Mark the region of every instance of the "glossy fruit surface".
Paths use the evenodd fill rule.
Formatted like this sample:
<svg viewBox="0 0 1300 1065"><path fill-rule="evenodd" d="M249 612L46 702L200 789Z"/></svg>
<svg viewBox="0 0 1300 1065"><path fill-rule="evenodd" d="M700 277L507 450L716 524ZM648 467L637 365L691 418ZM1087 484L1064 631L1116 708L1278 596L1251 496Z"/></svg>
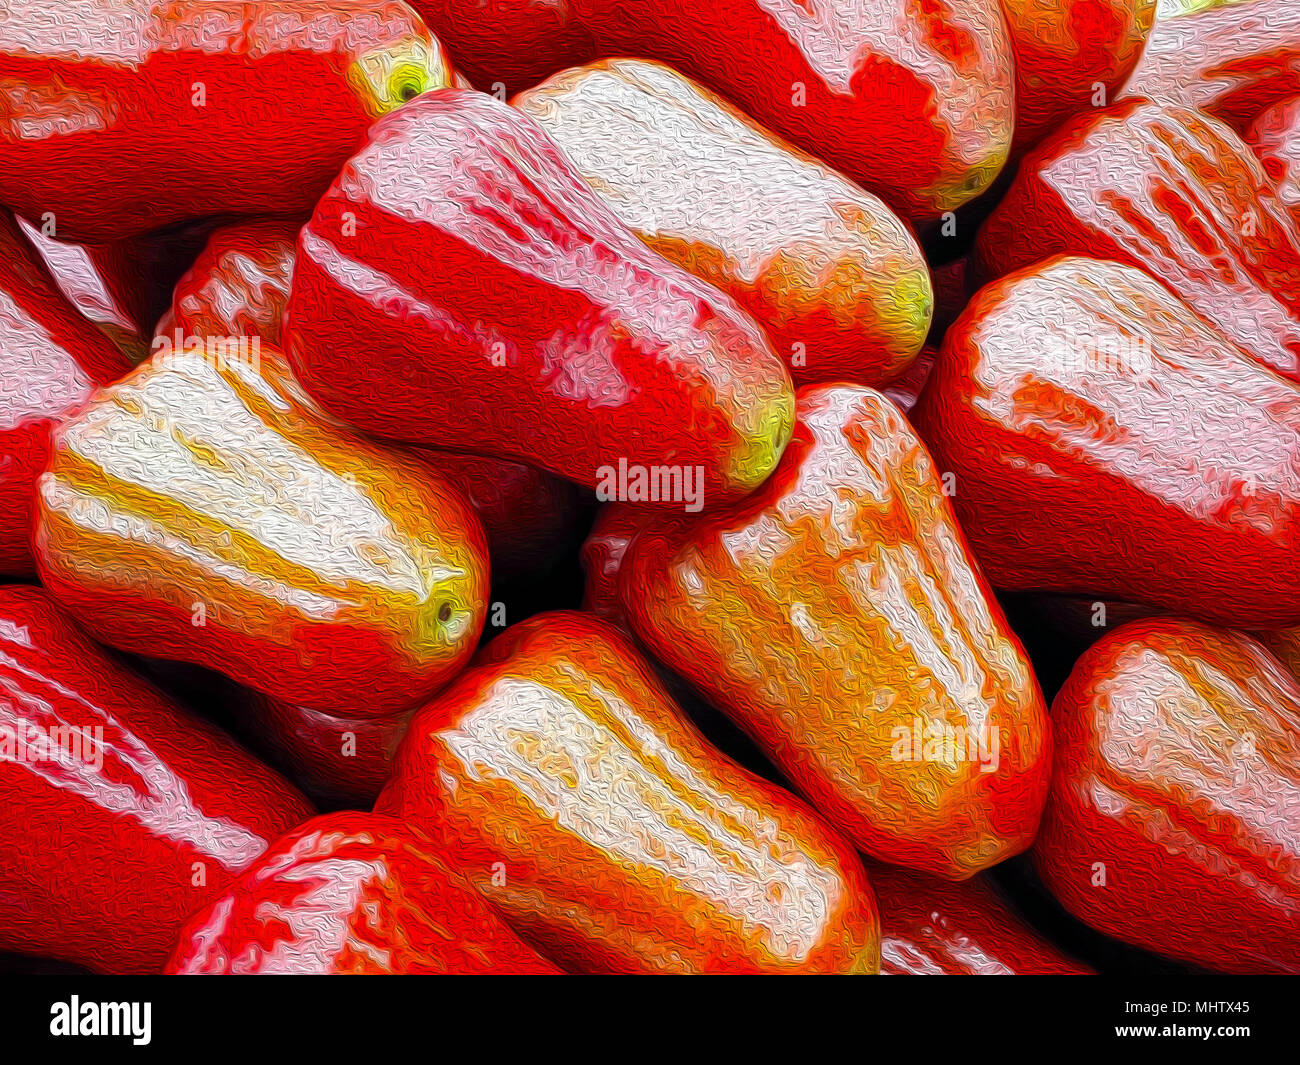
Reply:
<svg viewBox="0 0 1300 1065"><path fill-rule="evenodd" d="M118 283L121 274L108 267L123 265L116 245L88 246L54 240L24 219L15 218L22 233L48 269L58 288L79 313L99 328L123 353L133 366L148 355L148 341L135 316L136 304Z"/></svg>
<svg viewBox="0 0 1300 1065"><path fill-rule="evenodd" d="M1256 639L1265 647L1296 677L1300 679L1300 627L1292 627L1284 629L1269 630L1253 634Z"/></svg>
<svg viewBox="0 0 1300 1065"><path fill-rule="evenodd" d="M731 762L709 746L683 716L630 640L616 629L588 615L563 612L536 616L507 630L456 683L418 712L399 751L396 771L376 810L404 817L426 831L521 933L568 969L587 972L876 972L879 960L878 924L871 890L856 854L798 799Z"/></svg>
<svg viewBox="0 0 1300 1065"><path fill-rule="evenodd" d="M308 802L282 778L252 758L224 734L176 706L89 640L41 589L22 586L0 587L0 799L5 811L0 826L0 949L60 958L107 974L160 972L186 916L221 892L228 881L258 858L270 842L313 814Z"/></svg>
<svg viewBox="0 0 1300 1065"><path fill-rule="evenodd" d="M608 503L600 509L581 550L581 560L584 573L584 592L582 609L621 627L628 628L619 588L620 570L631 540L648 519L645 511L639 508Z"/></svg>
<svg viewBox="0 0 1300 1065"><path fill-rule="evenodd" d="M64 297L47 268L7 212L0 211L0 573L23 576L34 572L30 535L36 481L49 455L51 433L63 418L87 400L95 387L109 383L129 371L130 363L118 348Z"/></svg>
<svg viewBox="0 0 1300 1065"><path fill-rule="evenodd" d="M777 471L762 488L741 503L692 518L662 519L638 532L623 561L620 582L623 605L636 633L653 652L741 726L814 806L865 851L881 859L961 880L1026 848L1033 838L1046 789L1051 745L1042 698L1025 656L970 556L928 452L891 401L868 388L830 387L801 389L795 436Z"/></svg>
<svg viewBox="0 0 1300 1065"><path fill-rule="evenodd" d="M453 56L458 74L465 76L472 86L502 97L532 86L570 65L583 64L597 57L597 48L589 31L584 27L573 2L556 3L552 0L412 0L412 5Z"/></svg>
<svg viewBox="0 0 1300 1065"><path fill-rule="evenodd" d="M1016 132L1011 146L1015 155L1034 145L1043 135L1081 111L1108 104L1132 74L1155 20L1156 0L1001 0L1016 64Z"/></svg>
<svg viewBox="0 0 1300 1065"><path fill-rule="evenodd" d="M1300 227L1300 95L1296 95L1261 113L1254 121L1246 133L1246 139L1259 157L1267 174L1277 185L1279 198Z"/></svg>
<svg viewBox="0 0 1300 1065"><path fill-rule="evenodd" d="M205 248L212 235L231 220L205 217L172 224L160 229L103 244L86 242L83 246L111 292L131 318L146 341L155 336L158 323L170 308L176 286Z"/></svg>
<svg viewBox="0 0 1300 1065"><path fill-rule="evenodd" d="M1261 646L1246 636L1176 619L1133 622L1106 637L1085 654L1052 706L1058 747L1052 789L1034 856L1044 882L1072 914L1105 934L1152 951L1226 973L1300 973L1300 684Z"/></svg>
<svg viewBox="0 0 1300 1065"><path fill-rule="evenodd" d="M1058 254L1117 260L1144 269L1232 341L1278 371L1300 381L1300 232L1251 150L1225 125L1192 111L1131 99L1113 107L1080 115L1023 160L1011 188L979 233L978 254L981 277L991 279Z"/></svg>
<svg viewBox="0 0 1300 1065"><path fill-rule="evenodd" d="M422 0L416 5L459 64L486 90L528 88L547 74L600 57L634 56L660 61L721 94L754 119L885 198L897 210L911 217L933 217L959 206L986 188L1005 161L1012 133L1013 81L1010 45L998 0L917 2L910 0L570 0L561 6L547 0Z"/></svg>
<svg viewBox="0 0 1300 1065"><path fill-rule="evenodd" d="M276 842L227 892L189 920L167 969L172 974L245 974L354 975L403 974L555 974L559 971L517 938L472 887L462 883L418 833L396 819L368 813L346 812L318 816Z"/></svg>
<svg viewBox="0 0 1300 1065"><path fill-rule="evenodd" d="M281 348L281 321L289 293L299 227L295 223L273 219L259 219L221 227L214 232L186 274L177 283L170 308L156 326L157 336L174 341L178 329L182 340L189 337L255 337L271 347Z"/></svg>
<svg viewBox="0 0 1300 1065"><path fill-rule="evenodd" d="M699 482L710 497L744 494L770 473L788 437L794 401L789 376L756 326L730 299L653 252L616 219L531 118L482 94L450 90L424 96L377 124L366 147L350 161L302 232L286 326L289 354L302 384L328 411L370 432L412 443L480 453L535 465L593 488L624 467L670 468Z"/></svg>
<svg viewBox="0 0 1300 1065"><path fill-rule="evenodd" d="M289 297L296 256L297 225L271 218L224 226L214 232L193 266L177 284L171 308L158 325L155 348L169 344L178 350L193 337L227 339L247 336L276 349L280 346L282 320ZM494 582L542 573L553 563L556 550L572 536L580 508L575 487L534 467L481 456L420 450L411 455L430 464L471 502L485 526Z"/></svg>
<svg viewBox="0 0 1300 1065"><path fill-rule="evenodd" d="M913 409L932 371L937 352L934 347L927 345L902 377L893 382L881 391L907 415Z"/></svg>
<svg viewBox="0 0 1300 1065"><path fill-rule="evenodd" d="M1300 7L1291 0L1230 0L1215 4L1191 4L1186 12L1160 14L1138 65L1123 94L1141 96L1199 109L1225 121L1242 131L1259 112L1279 100L1300 92Z"/></svg>
<svg viewBox="0 0 1300 1065"><path fill-rule="evenodd" d="M456 491L429 467L321 418L299 393L277 351L265 347L257 359L189 352L156 355L62 428L40 486L36 542L41 580L98 638L120 649L207 666L278 698L336 714L365 717L399 711L426 699L469 659L485 619L488 578L485 540L478 519Z"/></svg>
<svg viewBox="0 0 1300 1065"><path fill-rule="evenodd" d="M5 121L0 124L0 202L37 224L53 219L59 239L113 241L184 220L219 214L306 214L355 146L371 120L424 90L450 84L450 73L440 47L407 5L389 0L363 0L347 9L330 0L9 0L0 29L0 98L5 99Z"/></svg>
<svg viewBox="0 0 1300 1065"><path fill-rule="evenodd" d="M870 874L882 915L882 975L1053 975L1084 974L1091 971L1063 954L1020 919L982 877L958 884L893 867L872 865Z"/></svg>
<svg viewBox="0 0 1300 1065"><path fill-rule="evenodd" d="M663 65L633 60L615 60L566 71L511 102L537 120L616 214L656 251L732 296L765 329L797 384L845 379L877 386L898 376L916 356L928 330L934 300L925 263L914 237L880 200L770 134L716 96Z"/></svg>
<svg viewBox="0 0 1300 1065"><path fill-rule="evenodd" d="M1084 259L1060 259L1013 274L985 288L945 337L944 347L912 417L941 469L954 478L954 503L982 566L996 587L1033 589L1142 602L1239 626L1287 625L1300 621L1300 573L1292 563L1300 546L1300 390L1223 339L1149 276L1121 264Z"/></svg>

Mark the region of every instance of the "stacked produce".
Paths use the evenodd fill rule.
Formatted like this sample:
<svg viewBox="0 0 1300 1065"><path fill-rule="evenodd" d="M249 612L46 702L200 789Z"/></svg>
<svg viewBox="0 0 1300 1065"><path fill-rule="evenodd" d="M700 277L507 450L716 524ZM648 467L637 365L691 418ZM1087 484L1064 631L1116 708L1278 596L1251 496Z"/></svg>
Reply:
<svg viewBox="0 0 1300 1065"><path fill-rule="evenodd" d="M7 0L0 9L0 969L47 959L102 973L1299 973L1300 962L1300 8L1288 0L946 0L690 0Z"/></svg>

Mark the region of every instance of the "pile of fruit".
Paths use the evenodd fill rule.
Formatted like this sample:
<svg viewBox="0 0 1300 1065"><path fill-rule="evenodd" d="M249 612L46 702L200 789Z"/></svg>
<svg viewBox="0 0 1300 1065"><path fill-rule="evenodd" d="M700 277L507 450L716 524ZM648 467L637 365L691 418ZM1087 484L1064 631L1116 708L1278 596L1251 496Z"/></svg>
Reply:
<svg viewBox="0 0 1300 1065"><path fill-rule="evenodd" d="M0 938L10 971L57 963L105 973L871 973L1300 972L1300 3L1290 0L700 0L3 0L0 10Z"/></svg>

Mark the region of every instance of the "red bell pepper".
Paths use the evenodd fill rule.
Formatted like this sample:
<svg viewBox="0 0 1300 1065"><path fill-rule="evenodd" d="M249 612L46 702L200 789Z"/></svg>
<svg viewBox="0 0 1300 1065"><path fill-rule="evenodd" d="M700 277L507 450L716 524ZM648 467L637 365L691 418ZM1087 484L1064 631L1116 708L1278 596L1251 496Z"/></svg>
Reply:
<svg viewBox="0 0 1300 1065"><path fill-rule="evenodd" d="M1226 125L1196 113L1131 99L1069 122L1023 161L1012 186L979 233L977 251L982 278L991 279L1057 254L1119 260L1147 271L1235 343L1280 372L1300 381L1300 232L1250 149Z"/></svg>
<svg viewBox="0 0 1300 1065"><path fill-rule="evenodd" d="M313 814L309 804L295 789L216 729L186 713L91 642L39 588L0 587L0 804L5 810L0 825L0 950L21 951L64 960L101 972L140 973L161 971L187 916L220 894L231 878L254 862L272 841Z"/></svg>
<svg viewBox="0 0 1300 1065"><path fill-rule="evenodd" d="M727 98L759 122L883 197L897 210L912 217L933 217L957 207L987 188L1004 163L1013 130L1013 68L1006 28L997 0L917 4L911 0L573 0L561 6L546 0L415 0L418 8L454 57L488 91L502 82L511 92L531 86L542 75L598 57L636 56L664 62ZM536 62L520 62L521 45L537 56Z"/></svg>
<svg viewBox="0 0 1300 1065"><path fill-rule="evenodd" d="M1300 228L1300 95L1296 95L1261 113L1247 130L1246 139L1261 161L1266 172L1277 186L1280 200L1289 210Z"/></svg>
<svg viewBox="0 0 1300 1065"><path fill-rule="evenodd" d="M347 166L301 234L284 334L295 371L307 390L330 412L372 433L424 445L482 453L535 465L589 486L612 485L611 471L670 469L708 498L744 494L768 476L788 438L794 401L789 376L754 323L725 296L653 252L615 218L532 119L490 97L459 89L424 96L377 123L367 145Z"/></svg>
<svg viewBox="0 0 1300 1065"><path fill-rule="evenodd" d="M41 477L34 543L42 581L100 640L124 650L206 666L278 698L343 716L373 717L401 711L422 702L469 661L485 620L488 580L485 537L473 509L430 465L370 441L319 413L295 385L278 351L264 347L257 357L189 351L159 353L60 427L47 472Z"/></svg>
<svg viewBox="0 0 1300 1065"><path fill-rule="evenodd" d="M417 832L396 819L368 813L344 812L315 817L278 841L235 884L187 923L167 970L171 974L244 974L357 975L393 974L559 974L559 970L519 939L472 887L463 883Z"/></svg>
<svg viewBox="0 0 1300 1065"><path fill-rule="evenodd" d="M984 289L949 334L912 418L933 452L938 467L953 477L953 501L982 567L996 587L1090 595L1151 604L1237 626L1280 626L1300 622L1300 428L1300 390L1232 346L1151 278L1130 266L1085 259L1059 259L1012 275Z"/></svg>
<svg viewBox="0 0 1300 1065"><path fill-rule="evenodd" d="M800 390L795 436L773 477L745 501L691 518L653 515L633 539L621 566L620 593L633 629L651 651L750 735L799 792L861 848L878 858L961 880L1030 846L1047 787L1051 744L1042 697L1026 658L969 554L928 453L892 402L868 388L826 386Z"/></svg>
<svg viewBox="0 0 1300 1065"><path fill-rule="evenodd" d="M1238 973L1300 973L1300 685L1264 647L1245 636L1174 618L1135 622L1111 633L1085 654L1052 705L1057 751L1052 788L1034 853L1042 880L1071 913L1100 932L1139 947L1216 970Z"/></svg>
<svg viewBox="0 0 1300 1065"><path fill-rule="evenodd" d="M225 226L213 232L201 253L176 285L170 307L157 324L156 333L159 340L180 348L188 337L256 337L273 348L281 348L281 321L288 298L293 268L298 226L292 222L273 219L261 219Z"/></svg>
<svg viewBox="0 0 1300 1065"><path fill-rule="evenodd" d="M399 750L395 773L376 810L399 815L421 827L523 935L567 969L586 972L876 972L879 957L878 924L871 890L858 857L804 803L712 750L682 714L631 641L618 630L588 615L564 612L539 615L512 627L487 647L473 667L416 715Z"/></svg>
<svg viewBox="0 0 1300 1065"><path fill-rule="evenodd" d="M0 211L0 380L4 381L0 391L0 573L25 576L34 572L30 537L36 481L49 456L51 432L61 420L87 400L95 387L109 383L129 371L131 363L111 341L69 303L8 212Z"/></svg>
<svg viewBox="0 0 1300 1065"><path fill-rule="evenodd" d="M1155 17L1157 0L1000 0L1006 16L1015 63L1016 107L1013 154L1018 155L1060 124L1079 112L1110 103L1128 80L1140 58Z"/></svg>
<svg viewBox="0 0 1300 1065"><path fill-rule="evenodd" d="M1086 974L1092 971L1065 955L1024 923L981 876L959 884L896 868L872 865L869 871L882 916L882 975L1055 975Z"/></svg>
<svg viewBox="0 0 1300 1065"><path fill-rule="evenodd" d="M374 119L425 89L449 85L450 72L440 47L408 5L390 0L362 0L345 11L335 0L86 0L8 0L0 40L0 202L38 225L52 219L55 238L107 242L187 219L226 213L306 215Z"/></svg>
<svg viewBox="0 0 1300 1065"><path fill-rule="evenodd" d="M1191 4L1186 11L1161 12L1138 65L1123 94L1148 97L1207 112L1241 131L1263 108L1300 91L1300 7L1292 0L1221 0L1213 5Z"/></svg>

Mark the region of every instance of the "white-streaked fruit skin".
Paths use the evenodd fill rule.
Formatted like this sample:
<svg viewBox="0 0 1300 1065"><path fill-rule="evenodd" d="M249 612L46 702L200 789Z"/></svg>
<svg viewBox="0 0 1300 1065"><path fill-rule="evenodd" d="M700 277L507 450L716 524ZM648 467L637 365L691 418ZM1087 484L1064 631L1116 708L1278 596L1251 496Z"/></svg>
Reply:
<svg viewBox="0 0 1300 1065"><path fill-rule="evenodd" d="M190 352L160 353L97 398L57 433L50 466L40 480L34 541L40 575L48 588L102 641L127 651L202 664L276 697L335 714L373 716L415 705L447 681L470 656L485 620L488 577L484 532L469 503L427 464L370 441L322 415L296 387L279 353L262 347L255 358L221 360Z"/></svg>

